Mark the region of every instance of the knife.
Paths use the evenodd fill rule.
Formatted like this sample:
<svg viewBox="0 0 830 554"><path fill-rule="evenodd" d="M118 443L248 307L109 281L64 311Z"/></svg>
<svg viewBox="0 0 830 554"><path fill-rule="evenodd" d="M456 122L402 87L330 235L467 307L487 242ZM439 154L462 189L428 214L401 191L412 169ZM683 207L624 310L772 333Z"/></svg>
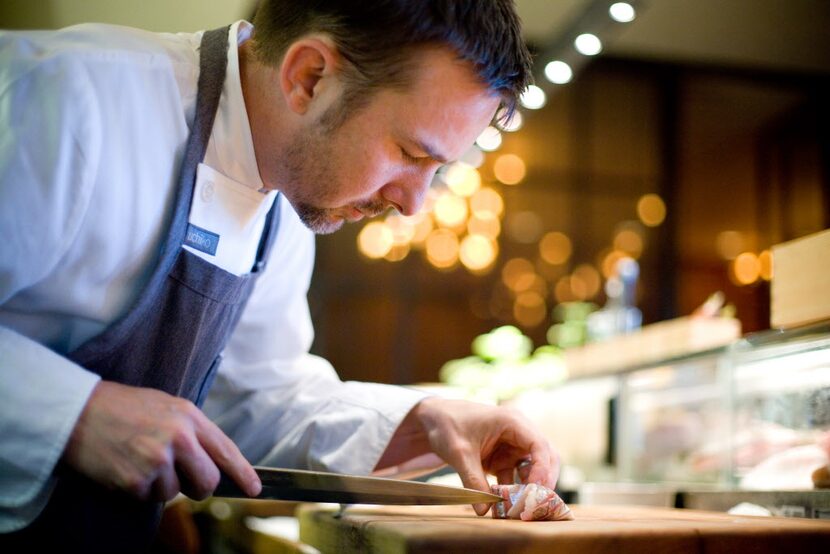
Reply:
<svg viewBox="0 0 830 554"><path fill-rule="evenodd" d="M304 470L258 467L254 467L262 482L262 491L256 498L295 501L340 503L345 504L424 505L490 503L502 501L501 496L470 489L411 481ZM217 497L250 498L230 478L223 474L213 495Z"/></svg>

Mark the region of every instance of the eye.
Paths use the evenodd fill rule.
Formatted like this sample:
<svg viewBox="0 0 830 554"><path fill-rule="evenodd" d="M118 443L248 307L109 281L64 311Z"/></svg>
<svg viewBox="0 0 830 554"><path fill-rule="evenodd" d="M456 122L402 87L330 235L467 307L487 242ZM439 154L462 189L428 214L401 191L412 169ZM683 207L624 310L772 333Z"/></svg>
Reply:
<svg viewBox="0 0 830 554"><path fill-rule="evenodd" d="M401 148L401 151L403 159L408 162L413 163L417 163L426 158L413 156L407 152L404 148Z"/></svg>

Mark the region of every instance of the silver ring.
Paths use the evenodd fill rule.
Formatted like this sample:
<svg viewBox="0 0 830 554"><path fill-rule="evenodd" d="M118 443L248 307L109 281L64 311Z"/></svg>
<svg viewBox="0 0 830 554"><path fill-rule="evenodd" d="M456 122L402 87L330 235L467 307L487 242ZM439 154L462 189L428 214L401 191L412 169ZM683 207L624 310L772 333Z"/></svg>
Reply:
<svg viewBox="0 0 830 554"><path fill-rule="evenodd" d="M532 462L530 458L524 458L517 463L516 468L517 469L522 469L531 465L532 465Z"/></svg>

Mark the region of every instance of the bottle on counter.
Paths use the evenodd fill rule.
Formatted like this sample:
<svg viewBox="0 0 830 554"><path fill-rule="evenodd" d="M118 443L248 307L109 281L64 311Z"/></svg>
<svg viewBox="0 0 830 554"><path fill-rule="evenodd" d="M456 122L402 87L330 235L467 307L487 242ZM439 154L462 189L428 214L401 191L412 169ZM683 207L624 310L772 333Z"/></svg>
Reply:
<svg viewBox="0 0 830 554"><path fill-rule="evenodd" d="M635 306L636 292L636 286L639 275L639 265L633 258L625 257L617 261L616 274L606 281L605 288L607 300L603 308L589 315L587 321L587 331L589 341L596 341L631 332L639 329L642 325L642 312Z"/></svg>

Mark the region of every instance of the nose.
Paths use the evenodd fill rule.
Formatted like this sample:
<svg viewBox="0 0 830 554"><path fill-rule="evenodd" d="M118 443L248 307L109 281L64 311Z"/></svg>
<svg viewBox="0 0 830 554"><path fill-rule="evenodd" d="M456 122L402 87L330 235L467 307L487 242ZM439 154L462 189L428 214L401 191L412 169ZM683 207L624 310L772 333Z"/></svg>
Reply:
<svg viewBox="0 0 830 554"><path fill-rule="evenodd" d="M416 214L424 203L426 193L430 186L436 170L419 172L415 174L408 175L388 184L381 189L381 195L385 201L395 206L402 215L409 216Z"/></svg>

